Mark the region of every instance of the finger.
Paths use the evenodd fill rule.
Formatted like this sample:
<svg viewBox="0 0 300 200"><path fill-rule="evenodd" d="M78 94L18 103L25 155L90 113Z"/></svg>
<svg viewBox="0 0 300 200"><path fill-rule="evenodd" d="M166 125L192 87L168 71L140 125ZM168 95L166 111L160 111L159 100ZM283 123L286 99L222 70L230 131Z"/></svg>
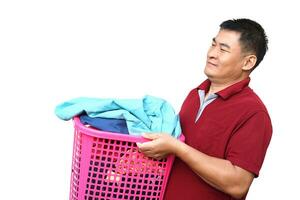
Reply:
<svg viewBox="0 0 300 200"><path fill-rule="evenodd" d="M140 149L142 145L142 143L138 142L136 142L137 147Z"/></svg>
<svg viewBox="0 0 300 200"><path fill-rule="evenodd" d="M161 160L165 158L167 156L165 154L157 153L158 154L154 154L149 157L151 157L156 159L157 160Z"/></svg>
<svg viewBox="0 0 300 200"><path fill-rule="evenodd" d="M141 152L151 151L153 148L153 146L152 141L148 141L150 142L139 143L141 142L136 142L137 147L138 147Z"/></svg>
<svg viewBox="0 0 300 200"><path fill-rule="evenodd" d="M155 139L159 138L160 135L156 133L143 133L142 135L144 138L152 140Z"/></svg>

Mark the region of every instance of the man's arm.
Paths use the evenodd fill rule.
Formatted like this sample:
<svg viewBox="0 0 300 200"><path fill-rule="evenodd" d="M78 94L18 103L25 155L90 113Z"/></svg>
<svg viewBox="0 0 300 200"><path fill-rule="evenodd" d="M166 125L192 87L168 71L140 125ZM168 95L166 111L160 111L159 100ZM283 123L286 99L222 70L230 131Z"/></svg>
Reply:
<svg viewBox="0 0 300 200"><path fill-rule="evenodd" d="M153 141L142 143L138 143L139 150L148 156L153 158L160 159L166 156L171 153L176 155L178 157L184 162L199 176L206 182L217 189L222 191L228 194L237 199L239 199L245 196L253 180L254 176L253 174L237 166L232 165L230 161L224 159L220 159L215 157L209 156L172 137L167 134L145 134L144 137L152 140Z"/></svg>

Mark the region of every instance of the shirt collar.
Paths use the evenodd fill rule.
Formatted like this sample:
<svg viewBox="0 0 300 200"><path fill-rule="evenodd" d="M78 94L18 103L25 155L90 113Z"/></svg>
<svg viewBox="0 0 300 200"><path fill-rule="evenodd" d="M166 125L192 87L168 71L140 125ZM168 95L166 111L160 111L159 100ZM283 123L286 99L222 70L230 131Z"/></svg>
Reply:
<svg viewBox="0 0 300 200"><path fill-rule="evenodd" d="M243 89L248 86L250 81L250 77L247 77L247 78L228 87L216 93L219 96L224 99L227 99L233 95L239 92ZM206 94L207 93L209 89L211 83L209 79L208 79L203 82L196 88L199 90L204 90Z"/></svg>

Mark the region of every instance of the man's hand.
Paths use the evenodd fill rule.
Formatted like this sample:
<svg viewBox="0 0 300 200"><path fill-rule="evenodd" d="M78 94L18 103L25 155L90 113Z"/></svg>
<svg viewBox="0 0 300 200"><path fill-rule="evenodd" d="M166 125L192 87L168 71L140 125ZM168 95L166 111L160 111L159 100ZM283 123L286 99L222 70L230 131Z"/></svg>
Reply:
<svg viewBox="0 0 300 200"><path fill-rule="evenodd" d="M145 133L144 132L143 137L151 140L152 141L141 143L137 143L140 152L144 153L146 156L154 158L159 160L164 158L169 155L168 154L177 152L176 151L176 146L180 141L166 133Z"/></svg>

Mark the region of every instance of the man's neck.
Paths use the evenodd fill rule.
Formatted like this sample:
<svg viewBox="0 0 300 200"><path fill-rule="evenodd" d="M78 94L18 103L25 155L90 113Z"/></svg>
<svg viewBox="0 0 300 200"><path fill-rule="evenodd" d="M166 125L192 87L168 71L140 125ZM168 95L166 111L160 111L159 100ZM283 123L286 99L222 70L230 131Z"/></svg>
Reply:
<svg viewBox="0 0 300 200"><path fill-rule="evenodd" d="M210 94L214 94L234 84L243 80L248 77L240 77L239 79L227 81L221 82L219 82L211 80L211 84L208 92L206 95L207 96Z"/></svg>

